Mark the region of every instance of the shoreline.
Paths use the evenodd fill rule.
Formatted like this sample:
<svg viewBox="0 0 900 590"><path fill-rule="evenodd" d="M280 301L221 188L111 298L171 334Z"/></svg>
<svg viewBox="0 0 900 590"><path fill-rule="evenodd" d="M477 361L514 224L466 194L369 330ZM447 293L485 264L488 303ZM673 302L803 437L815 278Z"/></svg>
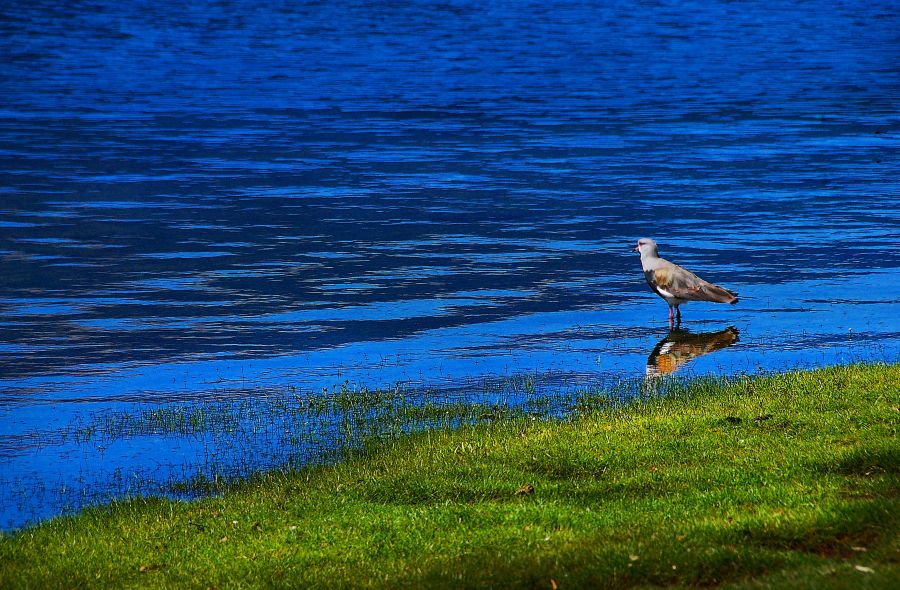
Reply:
<svg viewBox="0 0 900 590"><path fill-rule="evenodd" d="M730 587L893 587L900 579L900 447L897 440L900 364L842 366L723 380L695 380L663 397L652 394L620 405L599 403L568 419L538 419L520 414L482 423L424 431L370 444L336 464L255 475L221 495L187 502L156 498L137 498L42 522L0 537L0 586L7 587L274 587L302 585L342 587L598 587L726 585Z"/></svg>

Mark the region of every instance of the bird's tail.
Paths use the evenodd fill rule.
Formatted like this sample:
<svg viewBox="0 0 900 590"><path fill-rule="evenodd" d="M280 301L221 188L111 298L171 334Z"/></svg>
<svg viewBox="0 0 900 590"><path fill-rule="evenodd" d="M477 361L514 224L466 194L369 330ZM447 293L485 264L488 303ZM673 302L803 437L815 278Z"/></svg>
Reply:
<svg viewBox="0 0 900 590"><path fill-rule="evenodd" d="M703 287L704 292L708 295L710 300L716 302L732 304L735 304L739 301L737 293L710 283L705 283Z"/></svg>

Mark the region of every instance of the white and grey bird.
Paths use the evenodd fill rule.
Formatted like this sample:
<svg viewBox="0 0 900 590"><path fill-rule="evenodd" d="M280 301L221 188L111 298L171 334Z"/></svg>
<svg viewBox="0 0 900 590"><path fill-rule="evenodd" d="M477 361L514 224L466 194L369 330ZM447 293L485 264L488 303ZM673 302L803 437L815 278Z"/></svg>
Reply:
<svg viewBox="0 0 900 590"><path fill-rule="evenodd" d="M737 303L738 299L737 293L708 282L689 271L669 261L659 257L657 243L650 238L641 238L633 250L640 252L642 266L646 280L650 288L669 304L669 321L672 325L675 315L680 324L681 318L679 306L689 301L704 301L733 304Z"/></svg>

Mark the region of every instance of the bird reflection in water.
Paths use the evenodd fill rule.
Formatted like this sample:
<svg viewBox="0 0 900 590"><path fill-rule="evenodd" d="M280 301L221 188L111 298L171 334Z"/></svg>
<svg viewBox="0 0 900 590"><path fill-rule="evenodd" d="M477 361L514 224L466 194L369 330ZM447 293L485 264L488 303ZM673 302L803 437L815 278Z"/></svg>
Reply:
<svg viewBox="0 0 900 590"><path fill-rule="evenodd" d="M678 328L674 329L656 345L647 360L646 374L649 378L671 374L687 363L696 358L731 346L738 341L739 331L732 326L720 331L701 333L694 333Z"/></svg>

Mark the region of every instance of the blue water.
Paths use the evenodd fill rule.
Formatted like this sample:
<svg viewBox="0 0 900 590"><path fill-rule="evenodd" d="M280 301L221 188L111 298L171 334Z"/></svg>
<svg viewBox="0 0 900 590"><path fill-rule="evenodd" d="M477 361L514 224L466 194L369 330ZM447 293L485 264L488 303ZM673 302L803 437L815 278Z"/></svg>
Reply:
<svg viewBox="0 0 900 590"><path fill-rule="evenodd" d="M99 452L52 436L85 415L144 404L240 396L292 387L314 392L346 381L376 387L401 382L459 389L497 376L540 373L550 385L648 375L669 332L666 305L647 289L632 245L644 235L659 241L661 254L742 295L737 306L684 305L684 329L709 337L664 366L684 374L723 374L900 358L900 303L895 278L900 262L900 12L893 1L801 3L685 2L353 2L234 2L5 2L0 5L0 515L0 527L17 526L71 508L64 497L29 501L22 489L97 485L96 472L127 474L149 461L166 473L197 460L198 451L183 440L165 438ZM724 344L714 336L733 325L740 337Z"/></svg>

